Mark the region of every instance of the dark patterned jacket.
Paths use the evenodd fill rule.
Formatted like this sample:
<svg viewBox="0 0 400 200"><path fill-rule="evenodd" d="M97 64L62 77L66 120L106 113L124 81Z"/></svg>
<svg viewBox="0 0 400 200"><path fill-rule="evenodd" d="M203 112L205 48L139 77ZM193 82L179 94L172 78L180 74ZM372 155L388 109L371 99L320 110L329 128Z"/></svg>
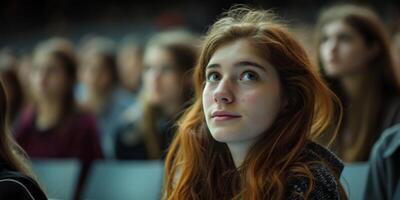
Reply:
<svg viewBox="0 0 400 200"><path fill-rule="evenodd" d="M340 199L340 194L339 190L340 182L338 182L338 179L339 178L344 166L340 159L334 154L322 146L314 142L310 142L306 147L303 152L303 154L305 161L316 161L316 165L312 165L311 170L314 176L314 185L313 189L309 195L307 199L314 200L336 200ZM304 198L301 194L305 194L309 186L309 184L306 178L297 178L289 182L287 194L287 199L294 200L303 200Z"/></svg>

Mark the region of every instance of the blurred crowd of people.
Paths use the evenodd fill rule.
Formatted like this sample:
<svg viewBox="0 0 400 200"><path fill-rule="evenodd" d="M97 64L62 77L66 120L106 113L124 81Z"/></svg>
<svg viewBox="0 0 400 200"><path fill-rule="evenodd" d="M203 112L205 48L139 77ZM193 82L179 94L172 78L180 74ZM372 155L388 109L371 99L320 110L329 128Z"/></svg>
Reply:
<svg viewBox="0 0 400 200"><path fill-rule="evenodd" d="M198 57L202 39L199 35L183 29L156 32L148 41L130 35L120 40L96 36L87 38L80 44L74 44L66 38L56 37L40 41L30 52L19 55L14 54L12 50L4 48L0 53L0 76L5 87L9 104L9 121L12 126L12 133L18 143L31 159L68 158L77 158L83 163L84 169L81 176L81 184L93 160L101 159L163 159L174 135L179 117L192 102L193 93L192 72ZM386 129L394 126L400 122L400 33L390 33L380 18L370 9L362 7L345 5L332 7L322 11L315 28L316 53L310 57L315 57L316 69L343 104L342 124L335 140L331 141L322 136L319 142L328 146L346 163L368 161L374 145Z"/></svg>
<svg viewBox="0 0 400 200"><path fill-rule="evenodd" d="M109 38L97 37L89 38L77 49L73 43L64 38L53 38L40 42L31 53L18 56L6 49L1 52L1 74L10 103L10 120L14 134L19 144L34 158L60 158L75 157L85 161L97 159L156 159L161 157L172 136L175 120L186 106L192 94L191 87L191 69L195 64L199 42L196 35L185 30L172 30L155 34L146 44L137 38L128 36L122 40L120 46Z"/></svg>

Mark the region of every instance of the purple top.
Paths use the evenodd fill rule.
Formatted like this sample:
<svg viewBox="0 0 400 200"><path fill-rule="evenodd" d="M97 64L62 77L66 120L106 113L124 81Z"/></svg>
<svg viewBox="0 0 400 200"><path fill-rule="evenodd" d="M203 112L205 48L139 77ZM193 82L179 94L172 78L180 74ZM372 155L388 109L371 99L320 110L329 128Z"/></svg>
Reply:
<svg viewBox="0 0 400 200"><path fill-rule="evenodd" d="M15 130L16 139L19 144L27 153L32 158L76 158L80 160L85 164L94 160L103 158L103 154L100 145L99 135L94 115L86 112L79 111L72 114L72 116L64 120L57 126L44 130L39 130L35 124L36 112L31 107L23 111L16 125Z"/></svg>

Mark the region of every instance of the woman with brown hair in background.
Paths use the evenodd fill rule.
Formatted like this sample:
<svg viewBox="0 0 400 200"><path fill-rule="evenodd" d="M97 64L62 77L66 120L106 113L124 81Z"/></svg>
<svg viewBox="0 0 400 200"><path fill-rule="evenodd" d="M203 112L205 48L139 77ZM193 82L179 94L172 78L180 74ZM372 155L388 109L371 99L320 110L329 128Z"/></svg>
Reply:
<svg viewBox="0 0 400 200"><path fill-rule="evenodd" d="M74 99L73 89L76 81L76 63L74 59L64 52L39 46L34 55L31 77L32 94L34 98L34 102L32 106L24 109L15 125L15 134L17 142L27 153L31 158L40 159L79 159L83 165L79 179L77 194L79 194L82 185L93 161L97 159L102 159L103 157L95 116L91 113L78 107Z"/></svg>
<svg viewBox="0 0 400 200"><path fill-rule="evenodd" d="M366 161L369 156L372 146L384 130L400 121L400 99L398 94L399 90L387 36L384 26L375 13L368 8L352 5L341 5L328 8L322 12L319 18L317 28L318 56L318 62L326 79L330 86L340 98L344 106L344 122L332 147L335 152L346 162Z"/></svg>
<svg viewBox="0 0 400 200"><path fill-rule="evenodd" d="M165 151L168 147L173 137L175 130L174 125L178 117L189 102L188 101L192 96L190 74L195 64L197 55L196 42L195 37L187 31L179 30L173 30L156 34L151 38L146 46L144 54L143 84L139 97L138 102L129 109L124 115L122 120L123 124L118 132L116 143L117 158L122 159L158 159L165 156Z"/></svg>

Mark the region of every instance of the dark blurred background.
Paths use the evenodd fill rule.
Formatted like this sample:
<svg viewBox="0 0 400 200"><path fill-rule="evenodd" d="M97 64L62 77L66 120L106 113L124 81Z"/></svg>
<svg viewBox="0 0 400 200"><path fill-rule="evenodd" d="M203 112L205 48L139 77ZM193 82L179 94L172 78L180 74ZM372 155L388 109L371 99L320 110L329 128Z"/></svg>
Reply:
<svg viewBox="0 0 400 200"><path fill-rule="evenodd" d="M230 0L220 1L205 0L201 1L181 1L177 0L171 1L161 1L149 0L131 1L125 0L113 1L73 0L2 0L0 4L0 46L9 47L15 51L20 52L29 51L36 42L52 36L64 36L77 43L84 36L90 34L96 34L117 39L128 33L134 33L140 36L145 36L152 32L178 26L184 26L196 32L203 33L209 24L213 22L218 14L235 4L246 4L266 8L273 8L283 17L296 24L313 24L320 8L338 2L329 0L287 0L273 1L269 0L259 1L234 1ZM343 1L369 5L378 12L390 27L395 26L399 17L400 1L390 0L372 0L366 1L359 0L357 1Z"/></svg>

